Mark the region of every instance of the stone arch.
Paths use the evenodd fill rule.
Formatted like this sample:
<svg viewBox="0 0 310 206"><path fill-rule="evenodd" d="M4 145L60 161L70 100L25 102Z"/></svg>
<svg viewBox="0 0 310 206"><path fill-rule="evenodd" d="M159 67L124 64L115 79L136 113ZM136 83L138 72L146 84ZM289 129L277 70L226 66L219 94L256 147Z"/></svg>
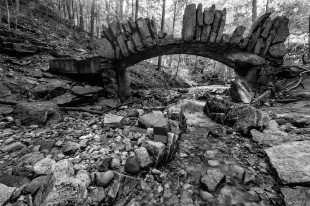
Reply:
<svg viewBox="0 0 310 206"><path fill-rule="evenodd" d="M289 34L287 17L279 17L271 18L271 13L265 13L253 24L248 35L244 36L246 28L242 26L238 26L231 35L223 33L226 22L226 9L221 10L217 10L213 4L210 8L203 8L202 5L191 4L186 7L183 18L182 38L175 38L162 32L157 30L157 26L154 19L144 18L139 18L136 22L129 18L126 22L115 21L110 24L108 28L103 25L102 32L102 38L96 40L92 45L100 57L93 61L86 60L79 62L72 60L71 64L66 63L67 66L62 66L64 60L57 59L50 62L50 67L51 71L73 73L97 73L107 69L112 69L117 73L119 95L124 98L130 94L129 81L126 72L127 67L144 60L161 55L174 54L188 54L197 55L210 58L225 64L234 69L240 75L244 77L250 76L256 68L268 64L275 65L279 65L283 64L283 58L286 53L286 48L284 43ZM81 68L80 64L86 65L88 61L89 65Z"/></svg>

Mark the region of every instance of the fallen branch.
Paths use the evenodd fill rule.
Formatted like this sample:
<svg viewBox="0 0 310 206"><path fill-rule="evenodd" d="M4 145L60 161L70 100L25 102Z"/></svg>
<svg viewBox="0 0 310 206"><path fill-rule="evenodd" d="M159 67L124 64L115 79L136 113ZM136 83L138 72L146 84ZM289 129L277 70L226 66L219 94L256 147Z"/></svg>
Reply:
<svg viewBox="0 0 310 206"><path fill-rule="evenodd" d="M289 103L298 101L298 99L278 99L276 100L275 101L275 102L282 103Z"/></svg>
<svg viewBox="0 0 310 206"><path fill-rule="evenodd" d="M168 107L167 106L164 106L160 107L143 107L143 110L164 110Z"/></svg>
<svg viewBox="0 0 310 206"><path fill-rule="evenodd" d="M101 115L105 113L103 111L93 110L81 107L61 107L60 106L61 110L68 111L74 111L87 112L93 114L97 114Z"/></svg>
<svg viewBox="0 0 310 206"><path fill-rule="evenodd" d="M289 88L285 88L285 92L288 92L298 87L303 79L302 75L306 73L310 72L310 70L302 72L299 74L300 77L298 82L293 86Z"/></svg>

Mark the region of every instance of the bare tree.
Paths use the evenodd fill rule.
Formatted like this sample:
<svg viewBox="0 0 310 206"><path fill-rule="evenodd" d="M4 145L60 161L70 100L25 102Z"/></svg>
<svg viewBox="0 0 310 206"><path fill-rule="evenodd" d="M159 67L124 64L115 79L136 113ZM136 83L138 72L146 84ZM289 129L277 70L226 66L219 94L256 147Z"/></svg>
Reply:
<svg viewBox="0 0 310 206"><path fill-rule="evenodd" d="M166 0L163 0L162 12L161 27L161 31L164 31L165 19L165 14ZM158 65L157 70L160 70L161 68L162 60L162 56L159 56L158 61Z"/></svg>
<svg viewBox="0 0 310 206"><path fill-rule="evenodd" d="M257 0L252 0L252 23L254 23L256 21L257 17Z"/></svg>
<svg viewBox="0 0 310 206"><path fill-rule="evenodd" d="M73 36L74 40L76 37L76 31L75 16L75 7L74 0L71 1L72 15L72 21L71 19L72 22L74 31Z"/></svg>
<svg viewBox="0 0 310 206"><path fill-rule="evenodd" d="M67 16L66 11L66 5L64 1L63 2L63 6L64 18L68 17Z"/></svg>
<svg viewBox="0 0 310 206"><path fill-rule="evenodd" d="M83 11L84 3L81 3L81 0L79 0L80 12L80 27L83 31L84 29L84 16Z"/></svg>
<svg viewBox="0 0 310 206"><path fill-rule="evenodd" d="M94 37L94 30L95 14L95 6L96 0L92 0L91 11L91 15L90 30L90 38L92 40L90 40L92 44Z"/></svg>
<svg viewBox="0 0 310 206"><path fill-rule="evenodd" d="M100 14L101 6L98 2L96 16L96 34L98 39L100 35Z"/></svg>
<svg viewBox="0 0 310 206"><path fill-rule="evenodd" d="M121 20L123 20L123 13L124 7L123 9L124 4L124 0L120 0L119 14L120 21Z"/></svg>
<svg viewBox="0 0 310 206"><path fill-rule="evenodd" d="M266 5L265 12L267 13L269 10L269 0L266 0Z"/></svg>
<svg viewBox="0 0 310 206"><path fill-rule="evenodd" d="M7 10L7 17L8 27L9 31L11 31L10 22L10 14L9 9L8 0L5 0L5 2Z"/></svg>
<svg viewBox="0 0 310 206"><path fill-rule="evenodd" d="M110 1L106 0L105 1L106 8L107 14L107 20L109 26L110 20Z"/></svg>
<svg viewBox="0 0 310 206"><path fill-rule="evenodd" d="M68 17L71 23L72 23L72 2L70 0L66 0L67 7Z"/></svg>
<svg viewBox="0 0 310 206"><path fill-rule="evenodd" d="M132 0L131 4L132 2L132 15L131 15L133 19L134 17L134 0Z"/></svg>
<svg viewBox="0 0 310 206"><path fill-rule="evenodd" d="M178 0L175 0L174 5L173 20L172 31L172 35L174 35L175 26L176 18L176 11ZM172 55L170 55L169 68L171 67L172 61Z"/></svg>
<svg viewBox="0 0 310 206"><path fill-rule="evenodd" d="M20 5L19 0L15 0L15 2L16 6L15 4L16 8L15 10L17 15L19 14L20 9Z"/></svg>
<svg viewBox="0 0 310 206"><path fill-rule="evenodd" d="M136 22L138 18L139 8L139 0L136 0L135 11L135 20Z"/></svg>
<svg viewBox="0 0 310 206"><path fill-rule="evenodd" d="M61 0L58 0L58 13L60 17L62 16L61 13Z"/></svg>

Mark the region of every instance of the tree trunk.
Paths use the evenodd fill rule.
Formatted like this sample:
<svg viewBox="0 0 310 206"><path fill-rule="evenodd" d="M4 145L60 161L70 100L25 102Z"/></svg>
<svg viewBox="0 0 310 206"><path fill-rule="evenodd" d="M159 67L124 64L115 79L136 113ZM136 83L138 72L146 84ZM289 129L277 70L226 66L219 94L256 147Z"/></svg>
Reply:
<svg viewBox="0 0 310 206"><path fill-rule="evenodd" d="M119 18L122 22L123 18L123 11L124 7L123 9L124 1L125 0L120 0L120 4L119 13Z"/></svg>
<svg viewBox="0 0 310 206"><path fill-rule="evenodd" d="M107 22L109 26L110 23L110 2L107 1L109 0L105 0L106 9L107 13Z"/></svg>
<svg viewBox="0 0 310 206"><path fill-rule="evenodd" d="M61 0L58 0L58 13L60 17L62 16L61 13Z"/></svg>
<svg viewBox="0 0 310 206"><path fill-rule="evenodd" d="M177 77L179 69L180 64L180 60L181 56L180 53L178 59L177 69L175 74L173 78L174 79Z"/></svg>
<svg viewBox="0 0 310 206"><path fill-rule="evenodd" d="M100 35L100 14L101 6L99 5L97 5L97 10L96 15L97 13L96 18L96 29L97 35L96 33L98 39Z"/></svg>
<svg viewBox="0 0 310 206"><path fill-rule="evenodd" d="M68 17L68 18L72 24L72 15L71 8L71 4L70 0L66 0L67 5Z"/></svg>
<svg viewBox="0 0 310 206"><path fill-rule="evenodd" d="M6 7L7 11L7 15L8 27L9 31L11 31L10 22L10 14L9 9L8 0L5 0Z"/></svg>
<svg viewBox="0 0 310 206"><path fill-rule="evenodd" d="M135 20L136 22L138 18L139 8L139 0L136 0L135 11Z"/></svg>
<svg viewBox="0 0 310 206"><path fill-rule="evenodd" d="M74 28L73 38L76 39L76 31L75 16L75 11L74 0L71 1L72 13L72 18L71 22L72 20L73 30Z"/></svg>
<svg viewBox="0 0 310 206"><path fill-rule="evenodd" d="M161 31L164 31L165 18L165 14L166 0L163 0L162 12L161 27ZM162 56L159 56L158 61L158 65L157 70L160 71L161 67L162 60Z"/></svg>
<svg viewBox="0 0 310 206"><path fill-rule="evenodd" d="M18 15L20 10L20 5L19 0L15 0L16 4L16 15Z"/></svg>
<svg viewBox="0 0 310 206"><path fill-rule="evenodd" d="M173 19L172 31L172 35L174 35L175 26L176 16L176 12L177 2L179 1L175 0L174 6ZM169 68L171 67L172 63L172 55L170 55Z"/></svg>
<svg viewBox="0 0 310 206"><path fill-rule="evenodd" d="M81 0L79 0L80 14L80 24L79 25L81 30L83 31L84 29L84 23L83 8L83 3L81 3Z"/></svg>
<svg viewBox="0 0 310 206"><path fill-rule="evenodd" d="M257 18L257 0L252 0L252 23L254 24Z"/></svg>
<svg viewBox="0 0 310 206"><path fill-rule="evenodd" d="M120 2L119 1L121 0L115 0L116 4L115 11L117 20L119 18L120 12L120 4L119 6Z"/></svg>
<svg viewBox="0 0 310 206"><path fill-rule="evenodd" d="M266 14L269 10L269 0L266 0Z"/></svg>
<svg viewBox="0 0 310 206"><path fill-rule="evenodd" d="M92 44L94 37L94 29L95 13L95 4L96 0L92 0L91 11L91 20L90 24L91 22L90 29L90 39L92 40L90 40Z"/></svg>
<svg viewBox="0 0 310 206"><path fill-rule="evenodd" d="M63 6L64 18L66 18L67 17L66 12L66 6L65 2L63 2Z"/></svg>
<svg viewBox="0 0 310 206"><path fill-rule="evenodd" d="M308 60L310 60L310 14L309 16L308 29L309 29L308 32L309 33L308 38Z"/></svg>
<svg viewBox="0 0 310 206"><path fill-rule="evenodd" d="M75 10L76 16L76 20L77 24L76 22L76 27L79 28L80 27L80 23L79 8L79 4L80 3L76 2Z"/></svg>
<svg viewBox="0 0 310 206"><path fill-rule="evenodd" d="M132 0L132 18L134 18L134 0Z"/></svg>

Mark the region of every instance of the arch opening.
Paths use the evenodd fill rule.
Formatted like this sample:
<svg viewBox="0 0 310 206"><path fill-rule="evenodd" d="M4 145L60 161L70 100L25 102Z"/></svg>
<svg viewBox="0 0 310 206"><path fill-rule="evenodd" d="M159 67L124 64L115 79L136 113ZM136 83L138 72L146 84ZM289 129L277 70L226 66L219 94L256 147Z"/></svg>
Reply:
<svg viewBox="0 0 310 206"><path fill-rule="evenodd" d="M195 55L208 58L222 63L227 66L232 68L241 76L245 76L248 72L251 67L255 66L259 66L263 65L267 63L265 59L255 54L247 52L238 48L228 45L217 43L211 44L207 44L196 42L181 42L177 43L151 47L141 52L134 53L128 57L124 57L114 62L114 67L120 72L128 67L145 60L156 57L164 55L182 54Z"/></svg>

